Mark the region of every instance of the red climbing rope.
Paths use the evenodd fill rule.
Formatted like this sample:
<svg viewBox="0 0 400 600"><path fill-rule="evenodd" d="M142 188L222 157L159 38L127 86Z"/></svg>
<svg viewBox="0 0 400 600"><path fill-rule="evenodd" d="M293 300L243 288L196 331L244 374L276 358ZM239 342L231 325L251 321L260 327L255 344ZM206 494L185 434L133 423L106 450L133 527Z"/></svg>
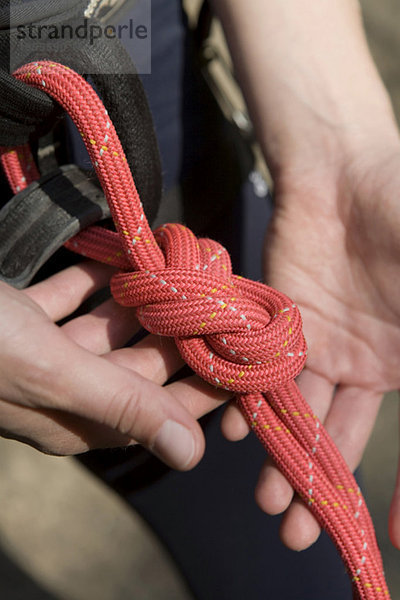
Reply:
<svg viewBox="0 0 400 600"><path fill-rule="evenodd" d="M304 400L294 380L304 366L306 351L299 310L288 297L267 286L232 275L229 253L219 244L209 239L197 239L189 229L179 224L167 224L152 232L148 224L123 151L114 128L99 98L84 79L64 66L46 61L24 65L14 74L19 80L46 91L70 114L83 138L110 206L117 233L95 226L83 232L66 244L70 249L97 260L117 266L121 271L111 279L111 291L116 301L125 306L136 307L138 319L147 330L155 334L174 337L181 355L194 371L211 384L235 392L240 407L248 422L283 473L336 544L347 567L353 584L354 598L368 600L389 597L372 522L360 491L344 460L322 425ZM37 176L27 149L3 148L1 160L14 191L19 191Z"/></svg>

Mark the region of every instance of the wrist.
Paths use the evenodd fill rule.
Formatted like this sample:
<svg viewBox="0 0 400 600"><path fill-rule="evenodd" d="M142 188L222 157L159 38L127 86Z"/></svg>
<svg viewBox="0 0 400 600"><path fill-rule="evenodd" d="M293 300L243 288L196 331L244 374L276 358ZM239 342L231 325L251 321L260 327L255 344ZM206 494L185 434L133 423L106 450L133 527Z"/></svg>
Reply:
<svg viewBox="0 0 400 600"><path fill-rule="evenodd" d="M369 225L373 228L378 214L387 211L389 216L393 211L386 208L396 203L395 186L393 180L393 174L400 163L400 142L397 127L392 123L384 132L365 133L356 139L343 140L335 148L331 139L329 147L319 147L320 154L312 161L301 153L292 162L288 162L276 175L274 180L275 190L275 203L287 216L292 215L297 219L299 214L303 214L306 221L311 214L314 222L320 217L325 224L340 221L348 229L350 220L354 223L354 215L366 214L370 221ZM382 207L382 197L386 200Z"/></svg>
<svg viewBox="0 0 400 600"><path fill-rule="evenodd" d="M246 4L229 0L213 0L223 23L234 61L259 139L275 182L318 172L324 177L329 172L334 177L360 154L364 154L370 146L398 144L398 135L389 98L375 67L366 42L359 5L356 0L338 0L334 2L310 3L306 0L293 0L283 3L278 0L250 0Z"/></svg>
<svg viewBox="0 0 400 600"><path fill-rule="evenodd" d="M260 141L275 184L276 189L284 190L295 186L303 186L312 181L337 189L342 179L348 185L350 179L359 180L371 169L400 154L400 139L399 132L387 93L378 79L381 94L375 94L376 101L367 106L362 99L353 95L351 99L337 96L337 104L333 108L333 102L326 101L331 110L319 111L314 107L299 105L296 111L292 106L292 120L284 120L284 125L273 127L268 131L260 131Z"/></svg>
<svg viewBox="0 0 400 600"><path fill-rule="evenodd" d="M399 133L388 96L382 86L381 94L376 94L374 102L370 97L368 102L354 94L350 97L344 92L341 98L338 94L336 98L326 96L319 106L308 104L301 101L282 107L279 121L274 122L267 119L258 129L259 140L276 186L295 179L303 179L322 177L337 180L343 171L348 171L353 164L362 168L362 164L377 156L392 154L398 151L400 143Z"/></svg>

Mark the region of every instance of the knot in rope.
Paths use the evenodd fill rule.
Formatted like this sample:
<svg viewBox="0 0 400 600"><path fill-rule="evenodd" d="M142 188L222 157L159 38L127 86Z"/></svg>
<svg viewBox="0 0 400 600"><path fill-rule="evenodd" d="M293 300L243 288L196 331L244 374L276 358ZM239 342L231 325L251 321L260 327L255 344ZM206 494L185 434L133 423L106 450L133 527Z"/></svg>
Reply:
<svg viewBox="0 0 400 600"><path fill-rule="evenodd" d="M116 301L125 306L136 307L138 318L144 328L157 335L174 337L182 356L192 369L210 383L235 392L249 393L271 390L295 378L304 367L306 348L299 309L285 295L264 285L233 275L229 253L219 243L205 238L199 239L185 226L178 224L169 224L158 228L153 234L163 254L165 264L158 269L119 273L112 278L111 290Z"/></svg>
<svg viewBox="0 0 400 600"><path fill-rule="evenodd" d="M335 542L351 575L355 598L362 600L379 600L390 597L385 581L381 559L370 516L357 485L343 458L319 420L305 401L294 380L304 365L306 348L297 307L283 294L264 285L232 275L229 255L222 246L207 239L198 239L183 225L166 225L152 232L146 217L122 148L106 109L86 81L72 71L54 62L41 61L22 66L15 75L18 79L46 91L64 107L78 126L108 201L117 232L94 226L77 235L65 245L83 255L115 266L122 271L113 277L111 287L115 299L123 305L136 307L140 321L149 331L174 337L183 358L206 381L237 393L237 402L249 425L255 432L282 472ZM2 148L0 154L2 163L14 190L22 189L37 176L32 174L33 161L29 148L14 149Z"/></svg>

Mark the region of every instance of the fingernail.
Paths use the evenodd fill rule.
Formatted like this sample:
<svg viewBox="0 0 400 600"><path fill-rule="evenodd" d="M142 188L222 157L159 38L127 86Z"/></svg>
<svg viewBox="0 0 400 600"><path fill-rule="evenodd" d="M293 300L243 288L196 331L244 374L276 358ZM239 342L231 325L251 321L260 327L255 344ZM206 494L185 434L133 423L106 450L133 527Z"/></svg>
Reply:
<svg viewBox="0 0 400 600"><path fill-rule="evenodd" d="M186 427L172 420L168 420L164 422L157 435L152 449L160 458L177 468L183 469L187 467L193 458L195 451L195 442L192 434Z"/></svg>

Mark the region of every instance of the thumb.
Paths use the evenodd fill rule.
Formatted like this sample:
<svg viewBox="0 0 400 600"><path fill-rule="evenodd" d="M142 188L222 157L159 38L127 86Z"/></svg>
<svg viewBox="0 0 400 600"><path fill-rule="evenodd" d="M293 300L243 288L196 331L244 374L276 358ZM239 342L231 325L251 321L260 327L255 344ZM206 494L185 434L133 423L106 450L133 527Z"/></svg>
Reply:
<svg viewBox="0 0 400 600"><path fill-rule="evenodd" d="M37 400L43 408L57 409L81 416L112 428L117 432L133 439L142 444L172 468L186 470L195 466L204 453L204 436L198 423L175 397L164 388L143 377L139 374L112 363L85 350L66 337L55 352L56 344L52 345L51 360L47 363L45 376L46 386L36 393Z"/></svg>
<svg viewBox="0 0 400 600"><path fill-rule="evenodd" d="M399 459L397 477L395 488L392 499L391 504L389 515L389 533L392 544L398 549L400 550L400 454ZM400 411L399 413L399 426L400 424Z"/></svg>
<svg viewBox="0 0 400 600"><path fill-rule="evenodd" d="M397 480L391 504L389 516L389 533L392 544L398 549L400 550L400 473L398 472Z"/></svg>

